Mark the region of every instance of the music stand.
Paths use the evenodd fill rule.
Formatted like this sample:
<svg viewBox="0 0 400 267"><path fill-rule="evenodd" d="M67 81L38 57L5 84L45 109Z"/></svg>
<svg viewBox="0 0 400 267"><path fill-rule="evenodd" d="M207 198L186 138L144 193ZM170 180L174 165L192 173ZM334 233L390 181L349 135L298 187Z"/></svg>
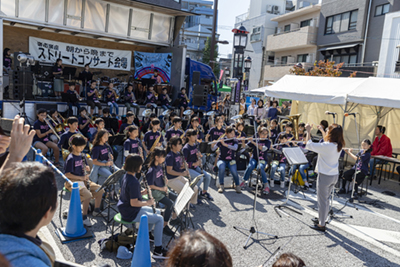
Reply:
<svg viewBox="0 0 400 267"><path fill-rule="evenodd" d="M283 153L286 157L289 164L290 165L299 165L306 164L309 162L308 161L300 147L291 147L289 148L283 148ZM290 189L292 182L291 176L289 180L289 185L287 191L286 201L283 204L277 205L274 208L275 212L281 217L282 217L278 210L282 210L283 208L287 208L287 209L296 213L300 215L302 215L302 213L289 206L288 201L289 201Z"/></svg>
<svg viewBox="0 0 400 267"><path fill-rule="evenodd" d="M194 225L192 220L191 220L189 208L190 203L189 202L192 197L194 193L194 191L189 185L189 183L186 183L176 199L174 206L175 213L180 217L180 223L176 228L174 232L174 234L169 241L167 245L167 248L169 245L173 238L174 239L176 234L179 230L183 231L182 230L186 229L190 226L190 222L191 223L194 230ZM183 223L183 218L185 218L185 226ZM184 210L185 208L186 206L186 210Z"/></svg>
<svg viewBox="0 0 400 267"><path fill-rule="evenodd" d="M110 221L110 211L111 209L118 213L116 209L112 207L111 202L111 195L110 191L115 190L115 184L120 181L120 180L124 174L125 176L126 171L124 169L120 169L112 174L108 177L100 188L96 190L96 192L101 191L99 190L104 189L106 193L105 202L107 203L106 207L101 211L103 211L107 209L108 212L107 219L106 218L102 216L106 221L108 226L108 224L113 220L111 219Z"/></svg>
<svg viewBox="0 0 400 267"><path fill-rule="evenodd" d="M63 72L63 76L68 76L68 81L71 81L75 76L77 68L73 67L64 67Z"/></svg>

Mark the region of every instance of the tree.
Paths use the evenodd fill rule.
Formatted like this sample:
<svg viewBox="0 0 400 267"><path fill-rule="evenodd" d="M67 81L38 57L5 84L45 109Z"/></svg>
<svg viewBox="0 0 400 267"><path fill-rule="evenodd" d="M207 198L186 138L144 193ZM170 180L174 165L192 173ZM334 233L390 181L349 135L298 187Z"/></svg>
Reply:
<svg viewBox="0 0 400 267"><path fill-rule="evenodd" d="M211 38L209 37L207 37L207 39L203 52L202 62L208 65L210 64L211 58L210 60L211 44ZM219 64L217 64L218 52L218 46L219 45L215 44L214 51L214 60L213 58L214 63L214 67L213 71L217 78L218 76L219 78L219 70L220 72Z"/></svg>
<svg viewBox="0 0 400 267"><path fill-rule="evenodd" d="M343 62L335 65L335 61L328 61L320 60L317 64L317 60L314 64L314 68L306 73L305 69L302 67L298 67L298 65L297 64L288 71L292 74L298 75L313 76L317 76L334 77L338 77L342 75L342 73L340 70L344 63ZM356 71L352 73L351 73L349 77L355 77L357 72Z"/></svg>

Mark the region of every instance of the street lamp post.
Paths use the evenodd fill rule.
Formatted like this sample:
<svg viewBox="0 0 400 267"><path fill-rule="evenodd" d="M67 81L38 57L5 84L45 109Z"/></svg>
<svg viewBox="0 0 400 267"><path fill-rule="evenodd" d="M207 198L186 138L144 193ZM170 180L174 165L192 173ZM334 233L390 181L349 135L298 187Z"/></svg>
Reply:
<svg viewBox="0 0 400 267"><path fill-rule="evenodd" d="M241 85L243 77L243 70L244 54L244 50L247 44L248 33L249 33L243 25L242 25L237 29L233 29L232 31L234 34L234 38L233 43L234 47L233 66L233 78L237 78L239 81L236 86L235 91L235 95L234 100L235 104L240 102L241 89Z"/></svg>
<svg viewBox="0 0 400 267"><path fill-rule="evenodd" d="M247 73L245 82L245 86L244 90L246 91L248 90L249 80L249 76L252 63L252 60L250 56L247 56L245 60L244 61L244 65L245 73Z"/></svg>

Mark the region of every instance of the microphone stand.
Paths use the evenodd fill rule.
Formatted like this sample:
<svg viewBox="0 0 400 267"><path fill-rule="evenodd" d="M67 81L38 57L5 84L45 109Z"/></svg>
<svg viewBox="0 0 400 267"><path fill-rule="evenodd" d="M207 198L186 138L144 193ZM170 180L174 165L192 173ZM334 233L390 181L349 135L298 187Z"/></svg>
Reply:
<svg viewBox="0 0 400 267"><path fill-rule="evenodd" d="M258 238L258 234L260 234L275 237L273 238L278 239L278 235L268 234L270 233L259 232L256 223L255 215L256 207L258 192L258 187L260 168L259 159L259 155L258 138L256 138L256 149L258 158L257 171L257 178L255 191L253 204L253 208L252 221L254 222L255 226L250 226L250 228L251 229L234 226L232 227L236 230L247 230L250 232L246 241L243 247L245 249L247 249L247 245L249 241L253 234L257 233L257 240ZM254 130L256 134L256 122L254 118L253 122Z"/></svg>

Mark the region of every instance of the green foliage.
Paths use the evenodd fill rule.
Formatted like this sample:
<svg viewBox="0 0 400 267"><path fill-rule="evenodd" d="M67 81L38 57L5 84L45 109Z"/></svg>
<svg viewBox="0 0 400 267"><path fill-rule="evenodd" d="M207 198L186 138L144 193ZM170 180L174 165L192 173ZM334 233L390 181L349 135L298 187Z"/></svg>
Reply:
<svg viewBox="0 0 400 267"><path fill-rule="evenodd" d="M344 63L339 63L337 64L333 61L328 61L330 60L325 61L321 60L317 63L316 61L314 64L314 68L308 72L306 72L304 68L300 68L295 66L288 71L292 74L298 75L313 76L337 77L342 76L342 72L340 70ZM355 77L357 72L353 72L349 77Z"/></svg>

